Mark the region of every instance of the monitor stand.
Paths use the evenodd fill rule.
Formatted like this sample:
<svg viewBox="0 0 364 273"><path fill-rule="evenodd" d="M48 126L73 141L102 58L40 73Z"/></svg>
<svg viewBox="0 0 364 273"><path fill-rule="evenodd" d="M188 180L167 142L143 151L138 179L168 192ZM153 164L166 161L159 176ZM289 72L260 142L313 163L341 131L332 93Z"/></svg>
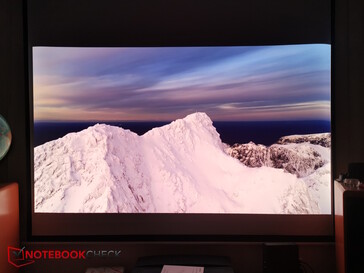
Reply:
<svg viewBox="0 0 364 273"><path fill-rule="evenodd" d="M160 273L164 265L174 265L187 266L204 267L204 273L234 273L229 258L221 256L187 255L167 255L165 256L151 256L143 257L139 258L132 272L133 273Z"/></svg>

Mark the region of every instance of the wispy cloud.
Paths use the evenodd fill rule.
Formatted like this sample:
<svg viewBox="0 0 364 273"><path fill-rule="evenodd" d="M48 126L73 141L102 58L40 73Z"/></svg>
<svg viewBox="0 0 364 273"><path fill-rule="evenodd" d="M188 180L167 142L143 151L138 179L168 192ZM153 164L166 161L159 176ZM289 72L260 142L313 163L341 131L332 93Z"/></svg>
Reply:
<svg viewBox="0 0 364 273"><path fill-rule="evenodd" d="M330 119L330 45L292 45L286 46L233 47L133 48L81 48L37 47L33 49L34 97L34 114L36 120L150 120L172 120L194 111L206 111L216 120L250 120L290 119Z"/></svg>

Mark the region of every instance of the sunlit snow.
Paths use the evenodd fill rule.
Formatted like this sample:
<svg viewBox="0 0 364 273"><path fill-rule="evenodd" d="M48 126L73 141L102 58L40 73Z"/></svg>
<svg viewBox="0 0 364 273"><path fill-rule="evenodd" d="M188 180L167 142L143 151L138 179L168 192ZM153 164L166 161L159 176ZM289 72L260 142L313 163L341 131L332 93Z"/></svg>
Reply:
<svg viewBox="0 0 364 273"><path fill-rule="evenodd" d="M227 153L226 148L208 116L204 113L195 113L159 128L155 128L141 136L122 128L102 124L98 124L77 133L71 133L59 139L46 143L34 149L35 183L35 212L70 212L183 213L274 213L285 214L330 213L330 148L308 143L275 144L294 151L316 151L322 160L322 166L316 170L304 172L304 177L264 163L259 167L248 167Z"/></svg>

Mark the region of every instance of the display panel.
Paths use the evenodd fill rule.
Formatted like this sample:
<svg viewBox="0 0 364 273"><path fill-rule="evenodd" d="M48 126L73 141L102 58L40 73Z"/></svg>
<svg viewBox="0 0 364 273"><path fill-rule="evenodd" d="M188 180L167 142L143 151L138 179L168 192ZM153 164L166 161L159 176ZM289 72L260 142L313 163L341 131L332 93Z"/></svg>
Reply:
<svg viewBox="0 0 364 273"><path fill-rule="evenodd" d="M330 65L331 46L326 44L307 44L303 45L257 46L85 48L55 47L33 47L34 173L34 214L65 213L109 213L115 215L204 214L219 215L260 214L300 214L331 215L331 206Z"/></svg>

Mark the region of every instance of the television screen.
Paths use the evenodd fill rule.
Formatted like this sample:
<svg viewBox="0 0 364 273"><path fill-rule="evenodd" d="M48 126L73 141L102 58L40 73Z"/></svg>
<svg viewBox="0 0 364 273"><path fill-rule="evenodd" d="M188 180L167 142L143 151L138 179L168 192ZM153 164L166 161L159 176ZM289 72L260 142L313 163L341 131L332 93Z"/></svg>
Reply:
<svg viewBox="0 0 364 273"><path fill-rule="evenodd" d="M229 215L252 214L300 214L331 215L331 209L331 85L331 46L327 44L298 44L294 45L252 46L148 47L32 47L34 128L33 132L34 162L33 213L70 213L151 214L219 214Z"/></svg>

